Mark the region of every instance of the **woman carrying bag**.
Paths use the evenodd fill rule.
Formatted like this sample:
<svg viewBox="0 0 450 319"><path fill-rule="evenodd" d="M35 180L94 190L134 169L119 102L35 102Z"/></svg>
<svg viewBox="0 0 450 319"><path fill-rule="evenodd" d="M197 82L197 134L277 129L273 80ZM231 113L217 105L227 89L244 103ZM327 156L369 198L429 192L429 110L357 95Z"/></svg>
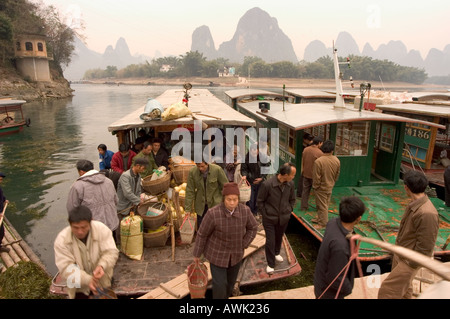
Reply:
<svg viewBox="0 0 450 319"><path fill-rule="evenodd" d="M233 182L225 184L222 191L223 199L222 203L208 210L197 233L193 254L194 256L194 262L198 262L202 254L210 263L212 278L212 290L214 299L226 299L230 297L237 277L245 249L250 245L256 235L258 224L250 210L249 207L239 202L239 188L237 183Z"/></svg>

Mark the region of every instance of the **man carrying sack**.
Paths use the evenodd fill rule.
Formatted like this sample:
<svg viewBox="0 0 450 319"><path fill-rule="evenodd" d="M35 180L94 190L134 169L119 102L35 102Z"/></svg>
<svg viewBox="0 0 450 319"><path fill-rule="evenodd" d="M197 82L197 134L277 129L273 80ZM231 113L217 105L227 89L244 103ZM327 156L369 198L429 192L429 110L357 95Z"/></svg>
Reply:
<svg viewBox="0 0 450 319"><path fill-rule="evenodd" d="M212 290L214 299L226 299L230 297L238 274L245 249L249 246L255 237L257 232L258 224L249 207L239 202L239 189L237 183L225 183L222 191L223 199L222 203L208 210L198 231L193 253L194 257L194 262L198 263L202 253L210 263L212 278Z"/></svg>

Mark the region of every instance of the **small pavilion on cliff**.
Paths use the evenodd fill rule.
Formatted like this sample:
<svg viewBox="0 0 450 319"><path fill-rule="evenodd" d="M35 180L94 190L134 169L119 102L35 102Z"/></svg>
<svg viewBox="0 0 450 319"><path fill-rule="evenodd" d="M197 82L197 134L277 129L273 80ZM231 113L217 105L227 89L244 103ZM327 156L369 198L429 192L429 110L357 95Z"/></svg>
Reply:
<svg viewBox="0 0 450 319"><path fill-rule="evenodd" d="M48 54L46 44L46 36L35 34L22 34L16 37L15 42L15 49L16 67L18 71L23 77L27 77L33 81L51 81L49 65L48 61L53 59Z"/></svg>

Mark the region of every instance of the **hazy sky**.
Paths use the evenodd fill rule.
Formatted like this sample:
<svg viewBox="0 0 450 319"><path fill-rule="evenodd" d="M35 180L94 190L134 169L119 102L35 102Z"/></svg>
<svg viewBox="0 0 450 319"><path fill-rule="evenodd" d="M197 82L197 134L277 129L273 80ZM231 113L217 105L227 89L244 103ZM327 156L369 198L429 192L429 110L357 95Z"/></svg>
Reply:
<svg viewBox="0 0 450 319"><path fill-rule="evenodd" d="M222 42L229 41L233 36L240 18L251 8L258 7L265 11L272 17L277 19L280 29L291 39L297 58L302 60L305 48L312 40L320 40L329 48L341 30L351 34L357 43L361 51L366 43L370 43L374 49L393 40L402 40L408 50L419 50L424 59L432 47L441 50L450 42L450 0L366 0L352 1L320 0L307 1L299 0L229 0L225 1L213 0L60 0L36 0L57 7L70 26L78 27L80 19L84 22L84 31L87 47L102 54L108 45L115 45L120 36L125 38L132 54L144 54L153 58L157 50L164 56L184 54L190 51L193 31L198 27L204 25L209 27L217 50Z"/></svg>

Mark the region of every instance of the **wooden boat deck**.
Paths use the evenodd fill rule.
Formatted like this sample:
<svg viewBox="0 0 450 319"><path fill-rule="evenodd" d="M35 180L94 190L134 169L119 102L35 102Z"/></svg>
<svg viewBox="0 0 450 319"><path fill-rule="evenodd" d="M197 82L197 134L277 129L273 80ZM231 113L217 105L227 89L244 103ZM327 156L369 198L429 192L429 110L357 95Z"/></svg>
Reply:
<svg viewBox="0 0 450 319"><path fill-rule="evenodd" d="M133 260L120 253L119 258L114 270L112 290L119 296L139 296L143 299L174 299L186 297L189 293L186 271L188 265L194 261L192 253L194 244L182 244L180 236L176 233L175 261L172 260L172 252L170 237L164 247L144 248L143 260ZM238 286L261 283L287 277L299 273L301 268L287 239L282 246L281 254L284 259L283 263L277 264L274 273L269 275L265 272L266 264L264 248L265 240L264 232L261 224L258 233L251 245L244 253L245 258L240 271L237 282ZM65 289L60 276L56 276L51 289L52 293L64 295ZM205 262L208 268L210 280L209 264Z"/></svg>
<svg viewBox="0 0 450 319"><path fill-rule="evenodd" d="M30 247L22 238L14 228L5 216L3 220L3 224L5 227L5 235L2 241L2 246L10 249L9 252L1 252L0 256L4 266L1 270L3 273L7 268L12 267L21 261L29 262L30 261L35 263L38 265L48 274L48 272L45 266L38 257L33 251Z"/></svg>

